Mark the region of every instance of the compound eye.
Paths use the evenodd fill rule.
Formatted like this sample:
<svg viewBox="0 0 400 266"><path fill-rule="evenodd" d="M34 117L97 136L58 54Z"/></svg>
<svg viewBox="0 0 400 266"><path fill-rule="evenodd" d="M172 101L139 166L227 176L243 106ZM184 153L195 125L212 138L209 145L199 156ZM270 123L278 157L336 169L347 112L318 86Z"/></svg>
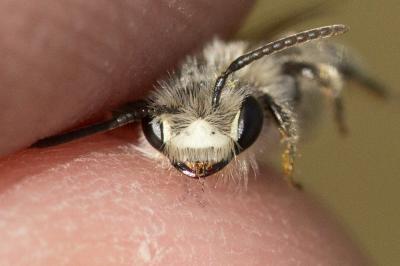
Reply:
<svg viewBox="0 0 400 266"><path fill-rule="evenodd" d="M260 105L254 97L250 96L243 101L241 109L237 127L237 135L238 139L237 141L240 146L237 151L240 152L247 148L253 144L257 138L261 130L263 123L263 111Z"/></svg>
<svg viewBox="0 0 400 266"><path fill-rule="evenodd" d="M157 120L150 117L145 117L147 118L142 119L142 126L144 134L149 143L155 148L160 151L162 150L164 143L163 127L162 123L158 122L157 121Z"/></svg>

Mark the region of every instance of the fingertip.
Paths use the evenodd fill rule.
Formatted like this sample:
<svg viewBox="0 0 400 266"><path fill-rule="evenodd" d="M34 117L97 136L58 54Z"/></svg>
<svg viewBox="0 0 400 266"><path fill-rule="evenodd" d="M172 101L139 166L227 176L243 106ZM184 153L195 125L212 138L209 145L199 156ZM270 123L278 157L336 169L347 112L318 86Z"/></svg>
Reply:
<svg viewBox="0 0 400 266"><path fill-rule="evenodd" d="M366 265L367 261L336 221L313 201L308 194L289 187L282 178L268 167L261 167L257 178L250 178L247 189L238 189L228 184L215 185L215 180L207 179L203 183L179 174L175 169L164 166L157 160L149 159L137 152L137 140L131 130L125 129L111 134L105 134L45 150L32 150L8 159L7 164L0 164L1 171L8 180L17 177L13 183L3 184L0 204L1 211L0 237L4 240L0 246L0 258L8 258L15 265L23 259L19 256L10 256L11 250L16 254L26 254L25 259L41 264L45 261L53 261L57 264L66 259L75 264L91 264L93 257L88 258L86 254L91 254L100 262L116 256L132 264L151 262L158 264L176 264L199 263L210 260L218 264L262 265L266 263L273 265ZM40 243L46 243L47 253L41 257L33 257L28 254L36 254L41 248ZM30 234L18 235L22 228Z"/></svg>

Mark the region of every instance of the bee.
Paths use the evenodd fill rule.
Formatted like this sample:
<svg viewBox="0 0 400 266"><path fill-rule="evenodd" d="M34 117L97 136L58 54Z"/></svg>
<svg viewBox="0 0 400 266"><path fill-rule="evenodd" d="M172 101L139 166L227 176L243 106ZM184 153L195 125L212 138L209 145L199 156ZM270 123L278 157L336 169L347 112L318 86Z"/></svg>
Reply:
<svg viewBox="0 0 400 266"><path fill-rule="evenodd" d="M166 79L161 81L145 100L127 103L115 112L110 120L91 125L63 134L39 140L33 147L47 147L70 141L96 133L111 130L132 123L141 122L144 136L153 148L165 156L176 169L187 176L195 178L204 178L222 170L257 140L267 121L279 130L283 147L282 158L283 171L291 184L296 184L292 178L298 143L300 121L309 119L307 114L319 111L314 109L311 95L318 95L332 99L336 120L341 131L346 132L341 94L345 80L356 80L378 95L383 95L383 89L359 68L342 47L322 40L345 33L348 29L345 25L338 24L311 29L286 36L255 48L250 43L241 41L225 42L217 39L210 43L198 55L188 57L176 72Z"/></svg>

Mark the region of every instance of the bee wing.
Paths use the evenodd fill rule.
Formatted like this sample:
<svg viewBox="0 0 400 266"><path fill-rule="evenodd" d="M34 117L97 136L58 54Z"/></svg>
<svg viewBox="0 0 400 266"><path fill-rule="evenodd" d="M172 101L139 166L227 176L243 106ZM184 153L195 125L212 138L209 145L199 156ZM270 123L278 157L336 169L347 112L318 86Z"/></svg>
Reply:
<svg viewBox="0 0 400 266"><path fill-rule="evenodd" d="M375 79L366 72L356 65L347 62L339 66L339 70L344 76L344 77L357 83L363 87L369 92L379 98L386 99L388 98L388 90L382 83Z"/></svg>

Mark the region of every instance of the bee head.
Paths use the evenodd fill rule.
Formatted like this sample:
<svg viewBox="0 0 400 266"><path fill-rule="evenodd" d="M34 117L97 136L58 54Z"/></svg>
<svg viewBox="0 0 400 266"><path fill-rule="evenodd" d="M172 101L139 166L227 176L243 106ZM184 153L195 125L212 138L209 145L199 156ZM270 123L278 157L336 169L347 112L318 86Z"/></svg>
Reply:
<svg viewBox="0 0 400 266"><path fill-rule="evenodd" d="M233 103L227 111L228 106L227 102L223 99L219 108L207 112L207 108L193 110L193 108L177 110L177 113L164 113L154 117L147 117L142 123L144 134L149 142L152 146L166 155L174 166L181 172L186 175L195 178L201 178L214 174L223 168L238 154L250 146L257 138L261 130L263 121L263 112L257 100L252 96L246 95L239 103ZM185 106L189 106L186 102Z"/></svg>

